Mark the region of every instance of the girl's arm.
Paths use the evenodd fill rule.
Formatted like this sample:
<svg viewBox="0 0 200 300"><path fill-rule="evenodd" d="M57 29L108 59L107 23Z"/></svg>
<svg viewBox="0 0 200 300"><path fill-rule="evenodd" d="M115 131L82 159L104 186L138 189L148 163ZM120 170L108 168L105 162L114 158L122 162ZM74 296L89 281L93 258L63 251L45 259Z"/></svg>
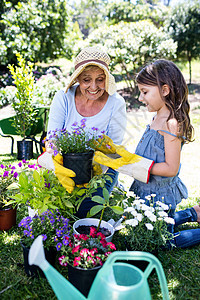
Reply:
<svg viewBox="0 0 200 300"><path fill-rule="evenodd" d="M176 175L179 169L180 163L181 146L181 142L179 138L177 137L172 136L168 133L160 132L164 137L165 153L165 162L159 163L154 163L154 164L151 170L151 174L155 175L168 177L172 177ZM168 123L168 131L169 131L174 134L177 135L177 124L171 120Z"/></svg>

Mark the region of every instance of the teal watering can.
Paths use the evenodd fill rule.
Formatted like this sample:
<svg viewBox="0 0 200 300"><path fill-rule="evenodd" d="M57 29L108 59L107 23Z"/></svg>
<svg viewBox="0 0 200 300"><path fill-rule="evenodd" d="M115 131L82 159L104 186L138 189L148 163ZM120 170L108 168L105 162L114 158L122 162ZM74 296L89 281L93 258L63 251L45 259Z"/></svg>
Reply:
<svg viewBox="0 0 200 300"><path fill-rule="evenodd" d="M94 300L98 299L99 300L129 300L133 299L142 300L147 300L151 299L150 291L147 280L154 268L157 273L161 288L163 300L169 300L169 297L167 284L163 269L161 264L157 258L151 254L146 252L132 251L116 251L110 254L103 266L98 272L92 285L87 298L84 296L65 278L54 268L49 264L45 258L42 242L42 236L38 236L31 246L29 253L29 265L33 264L38 266L42 269L56 295L59 300L81 300L85 299ZM148 262L148 265L143 273L138 267L127 263L127 260L142 260Z"/></svg>

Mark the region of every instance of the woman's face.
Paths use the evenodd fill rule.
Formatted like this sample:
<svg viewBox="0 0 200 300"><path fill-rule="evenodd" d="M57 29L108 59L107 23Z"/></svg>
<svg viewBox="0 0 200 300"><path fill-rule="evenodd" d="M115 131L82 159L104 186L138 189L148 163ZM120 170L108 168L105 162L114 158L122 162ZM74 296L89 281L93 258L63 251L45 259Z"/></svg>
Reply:
<svg viewBox="0 0 200 300"><path fill-rule="evenodd" d="M93 67L95 68L90 68L89 70L85 70L78 76L77 80L80 86L80 90L82 95L84 96L89 100L97 100L104 94L105 90L105 84L106 76L103 70L97 67Z"/></svg>

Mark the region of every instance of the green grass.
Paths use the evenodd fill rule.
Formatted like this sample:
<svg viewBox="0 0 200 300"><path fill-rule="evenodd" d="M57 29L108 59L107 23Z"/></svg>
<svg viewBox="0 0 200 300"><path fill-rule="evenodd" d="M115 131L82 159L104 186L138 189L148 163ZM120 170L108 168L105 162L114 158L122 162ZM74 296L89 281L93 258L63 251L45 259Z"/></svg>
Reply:
<svg viewBox="0 0 200 300"><path fill-rule="evenodd" d="M53 291L45 278L33 279L27 277L23 268L23 261L22 248L20 244L20 238L17 225L8 232L0 232L0 299L4 300L11 299L56 299ZM200 299L199 289L200 277L200 246L196 246L189 249L175 249L172 251L159 252L158 257L163 267L167 280L170 295L170 299L185 300L196 300ZM191 119L196 131L196 138L194 142L184 146L182 152L182 166L180 174L181 179L186 183L189 191L189 198L183 201L177 208L182 209L192 206L200 201L200 174L199 170L200 154L200 118L199 109L194 109L191 113ZM128 149L134 151L136 145L146 125L152 117L152 115L140 110L129 113L128 118L129 120L127 128L131 134L127 133L125 139L125 143ZM162 299L156 275L154 273L150 278L149 282L153 299ZM10 150L10 143L5 139L1 138L0 143L8 143L7 152L0 155L0 162L13 163L16 159L16 149L14 149L15 153L14 158L7 154ZM119 240L117 234L115 234L113 240L120 249L124 250L124 246L123 242ZM130 186L131 181L130 177L120 175L120 179L125 185ZM23 207L18 208L17 219L17 224L24 215ZM185 229L198 227L198 223L188 223L183 228ZM55 266L61 271L58 264ZM35 153L35 160L37 156Z"/></svg>

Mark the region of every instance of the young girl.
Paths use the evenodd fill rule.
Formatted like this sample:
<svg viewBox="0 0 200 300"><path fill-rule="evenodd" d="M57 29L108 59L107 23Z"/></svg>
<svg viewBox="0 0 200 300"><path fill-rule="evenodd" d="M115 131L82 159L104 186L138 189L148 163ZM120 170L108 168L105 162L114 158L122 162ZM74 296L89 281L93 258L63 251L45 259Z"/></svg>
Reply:
<svg viewBox="0 0 200 300"><path fill-rule="evenodd" d="M150 174L148 183L144 183L136 178L129 189L142 199L152 194L156 194L155 201L162 201L170 207L169 212L169 216L174 218L176 226L188 222L200 222L200 208L198 204L191 208L181 211L175 213L176 206L184 198L188 197L187 189L179 177L181 149L183 145L192 141L193 133L193 128L190 122L189 113L188 91L186 83L181 72L173 62L161 59L154 62L148 65L140 71L136 78L140 93L139 100L147 106L148 111L156 113L150 125L148 125L136 149L135 154L130 154L128 151L123 155L119 148L116 152L122 157L115 159L111 159L106 157L99 153L96 153L94 159L99 163L104 164L121 172L134 177L134 173L130 161L136 154L154 162L153 166L149 169ZM174 244L178 247L184 248L195 245L200 243L200 228L196 229L186 230L174 234ZM170 225L169 231L174 232L174 225ZM120 163L120 167L116 167Z"/></svg>
<svg viewBox="0 0 200 300"><path fill-rule="evenodd" d="M156 113L150 125L148 125L136 149L135 153L146 158L154 160L154 164L151 169L149 183L145 184L135 179L130 189L143 200L147 195L156 194L155 200L163 200L170 208L169 215L175 218L175 225L179 225L187 222L200 221L200 207L197 205L189 209L175 213L176 206L183 198L187 198L188 194L187 189L179 177L181 149L183 145L192 141L193 133L193 128L190 122L189 113L188 90L187 85L181 72L173 62L161 59L154 62L148 65L141 70L137 76L136 79L140 92L139 100L147 106L148 111ZM175 235L174 239L176 246L182 248L194 245L200 243L200 229L195 229L182 231Z"/></svg>

